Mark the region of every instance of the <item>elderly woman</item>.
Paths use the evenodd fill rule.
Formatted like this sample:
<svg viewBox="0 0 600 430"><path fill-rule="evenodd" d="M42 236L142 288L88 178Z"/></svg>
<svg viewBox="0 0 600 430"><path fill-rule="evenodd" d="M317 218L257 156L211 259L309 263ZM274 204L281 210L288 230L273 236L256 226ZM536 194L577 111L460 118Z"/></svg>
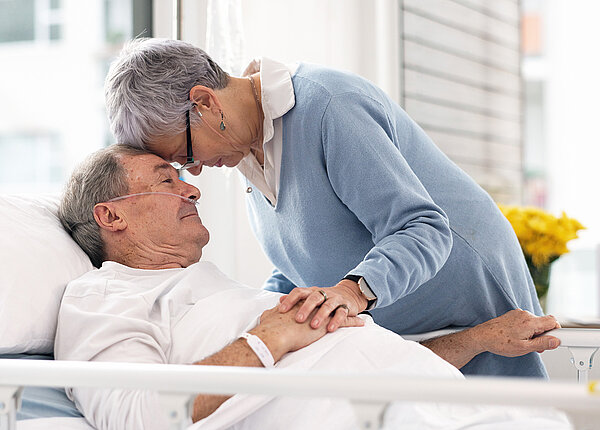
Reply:
<svg viewBox="0 0 600 430"><path fill-rule="evenodd" d="M275 269L265 288L289 294L280 307L285 312L301 299L306 299L295 318L303 322L314 308L320 306L311 323L315 329L334 311L328 330L335 331L345 316L369 310L378 323L398 333L425 331L451 326L473 326L519 307L540 315L541 308L514 232L487 193L449 160L395 102L369 81L352 74L308 64L288 65L264 58L249 65L243 77L230 77L202 50L179 40L138 39L128 44L111 67L104 87L111 128L118 142L148 149L197 176L204 165L237 167L246 179L248 211L252 228ZM533 376L545 376L545 370L537 353L511 359L484 352L462 369L466 373Z"/></svg>

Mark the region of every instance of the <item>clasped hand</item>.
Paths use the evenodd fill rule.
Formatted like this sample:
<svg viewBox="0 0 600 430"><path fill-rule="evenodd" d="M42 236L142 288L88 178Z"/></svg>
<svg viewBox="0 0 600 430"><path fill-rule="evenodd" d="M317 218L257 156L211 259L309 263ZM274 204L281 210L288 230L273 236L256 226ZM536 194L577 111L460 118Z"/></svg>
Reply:
<svg viewBox="0 0 600 430"><path fill-rule="evenodd" d="M280 311L281 304L276 306L263 312L260 319L259 325L249 332L260 337L270 350L276 362L286 353L295 351L311 344L325 335L327 331L324 325L316 329L311 328L307 319L302 322L296 322L294 311L298 311L305 305L305 301L301 301L292 306L292 312L284 313ZM364 322L361 318L344 316L340 327L356 327L363 326ZM318 310L313 310L309 316L312 317ZM325 319L326 324L331 317Z"/></svg>
<svg viewBox="0 0 600 430"><path fill-rule="evenodd" d="M344 325L346 318L356 316L360 312L366 309L367 301L361 294L357 284L350 280L342 280L335 286L327 288L312 287L308 288L295 288L287 295L281 297L279 311L285 313L293 309L296 304L304 301L295 314L295 322L302 323L310 319L310 327L317 329L325 325L327 332L333 332Z"/></svg>

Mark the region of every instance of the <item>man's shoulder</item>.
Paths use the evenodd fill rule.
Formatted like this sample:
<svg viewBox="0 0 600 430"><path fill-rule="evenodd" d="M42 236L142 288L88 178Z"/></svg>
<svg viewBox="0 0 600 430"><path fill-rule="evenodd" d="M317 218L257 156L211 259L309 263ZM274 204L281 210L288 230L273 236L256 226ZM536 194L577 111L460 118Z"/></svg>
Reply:
<svg viewBox="0 0 600 430"><path fill-rule="evenodd" d="M103 294L108 280L115 279L115 274L113 270L102 267L100 268L95 268L92 270L69 282L67 285L63 297L81 297L89 294L98 293Z"/></svg>

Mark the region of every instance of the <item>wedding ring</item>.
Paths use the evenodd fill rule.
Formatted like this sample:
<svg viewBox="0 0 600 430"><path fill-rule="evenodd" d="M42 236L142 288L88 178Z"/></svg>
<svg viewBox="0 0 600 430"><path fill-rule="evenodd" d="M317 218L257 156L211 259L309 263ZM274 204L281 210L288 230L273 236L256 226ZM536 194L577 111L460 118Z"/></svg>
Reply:
<svg viewBox="0 0 600 430"><path fill-rule="evenodd" d="M344 308L349 314L349 309L347 305L345 304L340 304L336 309L336 310L340 308Z"/></svg>
<svg viewBox="0 0 600 430"><path fill-rule="evenodd" d="M322 295L324 299L322 303L325 303L326 302L328 298L326 293L322 290L318 290L318 292Z"/></svg>

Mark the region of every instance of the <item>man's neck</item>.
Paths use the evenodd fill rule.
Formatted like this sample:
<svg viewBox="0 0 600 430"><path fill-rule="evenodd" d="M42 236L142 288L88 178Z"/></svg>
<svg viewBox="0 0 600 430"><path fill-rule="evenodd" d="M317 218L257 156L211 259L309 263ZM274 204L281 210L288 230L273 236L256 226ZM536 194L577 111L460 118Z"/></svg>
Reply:
<svg viewBox="0 0 600 430"><path fill-rule="evenodd" d="M180 268L184 268L192 264L190 261L182 256L166 254L161 254L157 253L153 254L141 254L131 250L124 252L117 250L114 252L107 252L106 260L113 261L126 266L138 269L153 270Z"/></svg>
<svg viewBox="0 0 600 430"><path fill-rule="evenodd" d="M183 268L188 266L180 263L172 262L158 262L141 259L135 259L119 257L115 257L107 256L105 261L113 261L115 262L131 268L149 270L156 270L178 268Z"/></svg>

